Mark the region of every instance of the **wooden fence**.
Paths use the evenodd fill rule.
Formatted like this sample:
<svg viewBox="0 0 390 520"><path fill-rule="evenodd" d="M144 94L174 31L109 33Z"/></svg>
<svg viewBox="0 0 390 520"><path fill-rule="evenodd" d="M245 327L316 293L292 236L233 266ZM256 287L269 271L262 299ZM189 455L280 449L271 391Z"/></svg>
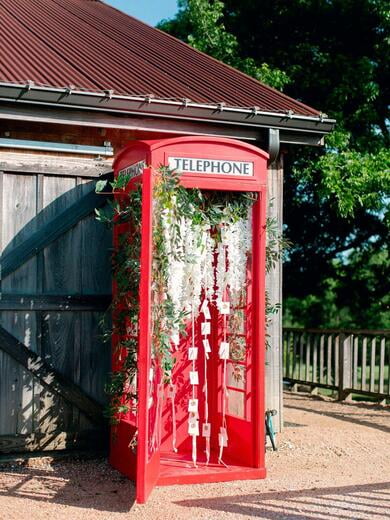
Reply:
<svg viewBox="0 0 390 520"><path fill-rule="evenodd" d="M309 386L313 389L322 388L333 390L338 392L339 399L346 399L353 394L372 396L382 401L390 398L390 330L347 330L283 328L283 372L284 380L293 384L301 384Z"/></svg>

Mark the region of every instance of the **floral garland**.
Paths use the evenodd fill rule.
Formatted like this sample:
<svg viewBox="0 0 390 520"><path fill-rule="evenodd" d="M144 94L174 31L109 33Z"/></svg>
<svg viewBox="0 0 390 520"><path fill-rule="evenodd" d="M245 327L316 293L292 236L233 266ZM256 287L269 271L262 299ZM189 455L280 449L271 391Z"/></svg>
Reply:
<svg viewBox="0 0 390 520"><path fill-rule="evenodd" d="M221 302L227 289L233 306L238 305L242 299L246 276L247 256L251 249L252 224L250 220L251 208L256 199L254 193L222 192L203 192L197 189L188 190L181 186L178 175L166 168L159 168L154 190L153 243L153 309L152 354L154 361L162 367L165 383L170 383L175 358L174 353L191 313L196 317L200 310L202 294L210 301ZM117 295L111 306L113 312L126 301L125 309L116 313L112 329L106 328L105 337L123 334L123 322L135 327L138 322L138 290L140 266L141 187L137 186L120 205L117 200L110 201L108 209L96 210L98 220L107 224L128 222L133 232L120 245L113 258L113 276L118 288ZM119 343L117 348L122 354L122 366L111 374L111 380L106 389L111 399L107 414L114 423L136 403L136 394L133 383L137 370L137 343L134 339ZM123 191L129 180L123 176L110 183L114 192ZM102 180L96 191L102 191L106 183Z"/></svg>

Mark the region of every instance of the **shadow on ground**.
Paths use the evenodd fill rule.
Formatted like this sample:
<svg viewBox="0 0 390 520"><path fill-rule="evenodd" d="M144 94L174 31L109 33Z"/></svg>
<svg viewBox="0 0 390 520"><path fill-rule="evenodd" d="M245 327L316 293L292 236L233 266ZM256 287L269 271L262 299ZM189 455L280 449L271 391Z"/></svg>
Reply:
<svg viewBox="0 0 390 520"><path fill-rule="evenodd" d="M193 500L185 500L176 502L174 504L190 508L196 507L212 511L210 518L217 518L217 513L228 513L268 519L309 520L324 518L350 519L369 518L386 518L390 509L390 482L382 483L336 487L314 488L292 491L257 493L246 495L237 495L214 498L205 498ZM384 512L373 512L379 509Z"/></svg>
<svg viewBox="0 0 390 520"><path fill-rule="evenodd" d="M1 472L0 498L4 496L34 500L46 503L51 502L64 505L110 512L129 512L135 501L135 489L133 483L109 467L105 460L98 461L91 460L80 462L70 462L55 464L50 468L46 469L19 467L8 469L4 467Z"/></svg>
<svg viewBox="0 0 390 520"><path fill-rule="evenodd" d="M358 403L349 403L345 402L339 403L334 403L334 410L330 411L327 409L311 406L304 406L300 397L290 399L289 402L284 404L284 409L293 409L330 417L339 420L374 429L383 431L385 433L390 433L390 427L380 421L383 421L383 407L377 407L382 413L376 414L372 412L376 409L372 404ZM320 402L324 403L321 398L317 398ZM296 404L291 404L290 401L296 401ZM310 398L312 399L316 399L315 395Z"/></svg>

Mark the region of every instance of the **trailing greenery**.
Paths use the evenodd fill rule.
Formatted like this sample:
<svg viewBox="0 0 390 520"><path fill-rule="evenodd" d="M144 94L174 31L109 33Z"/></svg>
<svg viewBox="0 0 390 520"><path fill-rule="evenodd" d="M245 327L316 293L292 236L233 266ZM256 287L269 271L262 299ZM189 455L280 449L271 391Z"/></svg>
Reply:
<svg viewBox="0 0 390 520"><path fill-rule="evenodd" d="M128 224L127 233L120 234L117 239L118 243L112 255L112 270L116 291L108 312L102 321L103 338L108 342L114 337L118 364L110 374L110 379L105 388L106 392L110 399L105 414L114 425L118 420L118 414L129 412L129 403L136 401L136 392L134 382L137 370L137 355L138 343L137 334L139 307L138 296L140 273L141 231L140 233L142 190L139 185L123 198L116 198L108 201L108 206L95 210L97 220L109 226L116 224ZM129 180L129 176L119 175L110 185L114 193L123 192ZM107 181L97 181L96 192L102 192L108 185Z"/></svg>
<svg viewBox="0 0 390 520"><path fill-rule="evenodd" d="M152 356L164 372L164 382L169 382L174 362L171 341L172 329L184 333L188 316L183 310L178 316L174 311L172 302L167 291L169 262L176 258L167 254L161 215L167 208L173 212L173 220L179 221L179 217L184 217L196 224L208 224L218 242L221 231L221 227L247 217L249 209L257 199L254 193L202 191L197 189L186 189L181 186L178 175L166 168L160 168L154 185L152 291ZM113 324L111 328L106 322L104 336L108 341L113 337L116 346L119 363L112 373L105 390L110 397L110 403L106 413L112 423L117 423L119 414L129 412L129 403L136 400L135 386L131 384L135 377L137 369L137 339L139 310L138 291L140 279L140 250L141 202L142 194L140 185L124 197L117 197L109 203L109 207L96 210L97 218L100 222L111 225L127 223L128 233L119 234L112 260L113 278L116 288L116 292L110 310L113 315ZM114 193L123 192L129 180L120 176L110 184ZM96 191L101 192L106 188L107 182L97 184ZM270 267L278 256L272 252L272 260L267 261ZM176 226L176 234L180 238L180 227ZM180 251L175 251L173 255L181 255ZM270 305L269 312L274 312Z"/></svg>

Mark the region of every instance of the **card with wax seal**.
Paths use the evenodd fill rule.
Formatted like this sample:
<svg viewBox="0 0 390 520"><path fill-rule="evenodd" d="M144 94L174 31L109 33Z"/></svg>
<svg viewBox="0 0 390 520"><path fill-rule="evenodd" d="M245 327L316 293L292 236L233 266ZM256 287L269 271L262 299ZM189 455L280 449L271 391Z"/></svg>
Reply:
<svg viewBox="0 0 390 520"><path fill-rule="evenodd" d="M172 384L170 384L168 388L167 397L173 399L175 396L176 390L176 386Z"/></svg>
<svg viewBox="0 0 390 520"><path fill-rule="evenodd" d="M226 360L229 359L229 343L227 342L221 342L219 350L219 355L220 359Z"/></svg>
<svg viewBox="0 0 390 520"><path fill-rule="evenodd" d="M154 371L152 367L151 367L149 371L149 380L150 382L153 381L154 375Z"/></svg>
<svg viewBox="0 0 390 520"><path fill-rule="evenodd" d="M228 441L227 436L224 435L220 433L219 435L218 433L218 443L220 447L227 447L228 445Z"/></svg>
<svg viewBox="0 0 390 520"><path fill-rule="evenodd" d="M206 353L210 353L211 351L211 347L208 339L203 339L203 346L205 350Z"/></svg>
<svg viewBox="0 0 390 520"><path fill-rule="evenodd" d="M203 314L205 319L207 320L211 319L211 315L210 313L208 301L205 299L201 307L201 311Z"/></svg>
<svg viewBox="0 0 390 520"><path fill-rule="evenodd" d="M218 305L220 313L223 314L227 315L230 314L230 302L220 301Z"/></svg>
<svg viewBox="0 0 390 520"><path fill-rule="evenodd" d="M188 350L188 359L191 360L196 360L198 357L198 348L194 347L190 347Z"/></svg>
<svg viewBox="0 0 390 520"><path fill-rule="evenodd" d="M178 332L175 332L171 334L171 340L173 344L177 347L179 345L180 341L180 336Z"/></svg>
<svg viewBox="0 0 390 520"><path fill-rule="evenodd" d="M197 420L190 420L188 424L188 434L191 436L198 436L199 434L199 421Z"/></svg>
<svg viewBox="0 0 390 520"><path fill-rule="evenodd" d="M193 398L195 399L190 399L188 403L188 411L191 412L198 412L198 399L197 399Z"/></svg>
<svg viewBox="0 0 390 520"><path fill-rule="evenodd" d="M190 374L190 384L193 385L198 385L199 383L199 376L197 371L190 371L189 376Z"/></svg>
<svg viewBox="0 0 390 520"><path fill-rule="evenodd" d="M199 419L199 413L196 411L192 411L190 412L189 413L189 421L194 421Z"/></svg>
<svg viewBox="0 0 390 520"><path fill-rule="evenodd" d="M209 423L203 423L202 428L202 436L208 438L211 436L211 424Z"/></svg>
<svg viewBox="0 0 390 520"><path fill-rule="evenodd" d="M201 325L201 334L204 336L209 335L211 331L211 329L210 322L202 322Z"/></svg>

